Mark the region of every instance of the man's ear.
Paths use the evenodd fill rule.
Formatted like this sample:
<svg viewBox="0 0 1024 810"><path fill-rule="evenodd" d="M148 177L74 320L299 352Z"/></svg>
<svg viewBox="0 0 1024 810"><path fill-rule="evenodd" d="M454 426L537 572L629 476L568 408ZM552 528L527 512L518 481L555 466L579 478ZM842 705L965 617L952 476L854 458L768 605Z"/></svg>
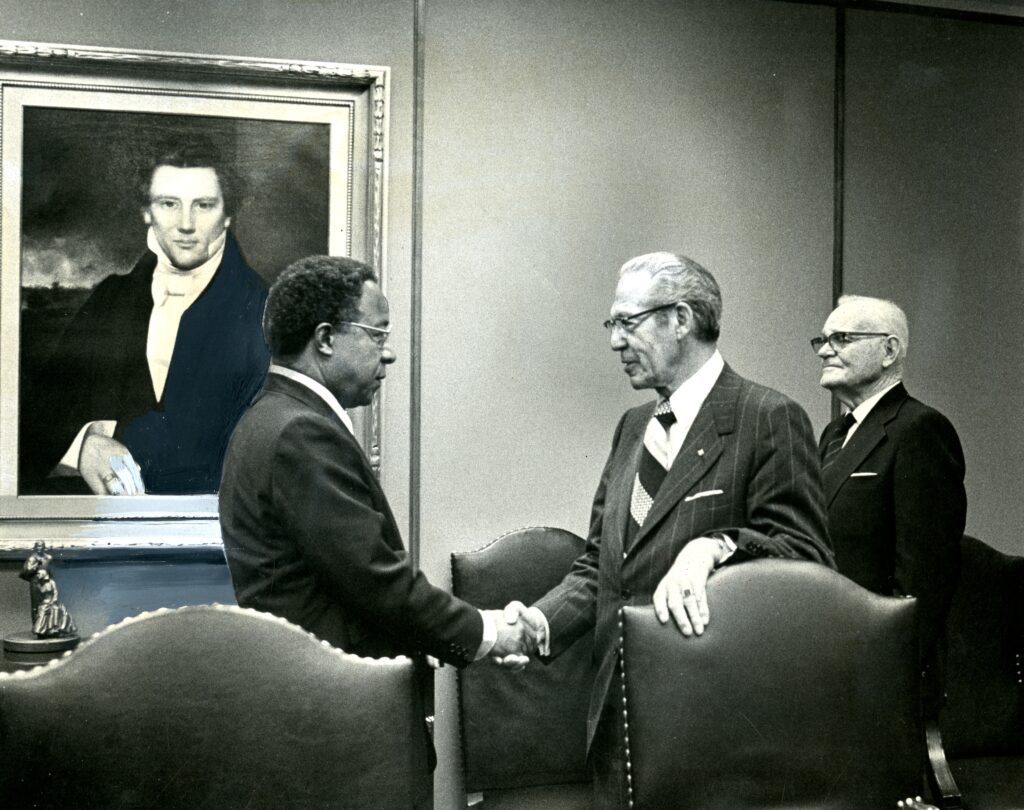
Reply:
<svg viewBox="0 0 1024 810"><path fill-rule="evenodd" d="M899 337L894 335L890 335L885 338L883 345L885 353L882 362L883 368L887 368L894 364L899 357L901 349L901 343Z"/></svg>
<svg viewBox="0 0 1024 810"><path fill-rule="evenodd" d="M144 223L148 225L152 225L152 216L148 208L144 207L141 210Z"/></svg>
<svg viewBox="0 0 1024 810"><path fill-rule="evenodd" d="M324 355L331 356L334 352L333 346L334 330L331 324L324 322L319 324L315 327L313 339L314 346L317 352Z"/></svg>
<svg viewBox="0 0 1024 810"><path fill-rule="evenodd" d="M694 327L694 314L689 304L685 302L679 302L674 309L677 316L677 329L676 331L677 337L681 338L692 332Z"/></svg>
<svg viewBox="0 0 1024 810"><path fill-rule="evenodd" d="M225 217L224 222L224 231L226 231L231 225L231 217Z"/></svg>

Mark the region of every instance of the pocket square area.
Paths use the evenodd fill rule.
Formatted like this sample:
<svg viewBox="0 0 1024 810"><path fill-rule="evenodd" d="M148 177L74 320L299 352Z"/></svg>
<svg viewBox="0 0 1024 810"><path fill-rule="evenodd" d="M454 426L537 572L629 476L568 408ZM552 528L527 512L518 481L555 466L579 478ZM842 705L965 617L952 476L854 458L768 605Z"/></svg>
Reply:
<svg viewBox="0 0 1024 810"><path fill-rule="evenodd" d="M685 497L683 501L687 502L692 501L700 498L723 494L725 490L719 489L715 489L699 492Z"/></svg>
<svg viewBox="0 0 1024 810"><path fill-rule="evenodd" d="M853 472L850 477L852 478L863 477L877 477L878 473L869 471L867 472Z"/></svg>

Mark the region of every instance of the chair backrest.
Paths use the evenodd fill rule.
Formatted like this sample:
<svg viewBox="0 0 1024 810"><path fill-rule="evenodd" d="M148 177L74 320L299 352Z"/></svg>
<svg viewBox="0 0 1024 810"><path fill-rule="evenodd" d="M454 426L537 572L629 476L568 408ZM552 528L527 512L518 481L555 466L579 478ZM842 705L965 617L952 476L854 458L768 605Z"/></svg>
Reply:
<svg viewBox="0 0 1024 810"><path fill-rule="evenodd" d="M1024 754L1024 558L1001 553L975 538L965 535L961 544L961 571L959 584L947 619L946 700L940 719L945 750L948 757L1015 755Z"/></svg>
<svg viewBox="0 0 1024 810"><path fill-rule="evenodd" d="M684 638L672 622L660 625L651 607L624 607L622 652L632 793L637 808L680 808L736 810L778 808L829 810L894 807L898 799L919 792L925 760L920 713L914 600L877 596L824 566L802 561L760 560L727 567L713 574L707 586L711 620L701 638Z"/></svg>
<svg viewBox="0 0 1024 810"><path fill-rule="evenodd" d="M280 618L236 607L198 606L143 614L102 631L67 656L43 668L0 676L0 793L5 808L131 807L200 808L412 807L415 798L428 790L425 729L410 659L366 659L340 652Z"/></svg>
<svg viewBox="0 0 1024 810"><path fill-rule="evenodd" d="M492 666L473 666L459 671L459 700L466 791L471 792L590 781L586 766L586 717L592 681L592 637L583 638L548 666L532 660L524 671L515 674ZM584 547L584 541L573 533L555 528L526 528L506 534L479 551L452 554L453 593L480 608L501 608L514 599L530 604L560 582Z"/></svg>

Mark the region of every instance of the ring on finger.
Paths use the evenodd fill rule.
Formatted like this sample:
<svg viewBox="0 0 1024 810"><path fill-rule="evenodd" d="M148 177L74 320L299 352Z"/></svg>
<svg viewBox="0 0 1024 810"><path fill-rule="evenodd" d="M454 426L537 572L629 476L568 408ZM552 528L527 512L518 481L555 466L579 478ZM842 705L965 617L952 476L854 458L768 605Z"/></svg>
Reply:
<svg viewBox="0 0 1024 810"><path fill-rule="evenodd" d="M682 595L683 598L689 598L693 596L693 593L691 589L687 588L683 590Z"/></svg>
<svg viewBox="0 0 1024 810"><path fill-rule="evenodd" d="M117 473L111 472L102 477L102 482L106 485L110 486L110 483L118 479Z"/></svg>

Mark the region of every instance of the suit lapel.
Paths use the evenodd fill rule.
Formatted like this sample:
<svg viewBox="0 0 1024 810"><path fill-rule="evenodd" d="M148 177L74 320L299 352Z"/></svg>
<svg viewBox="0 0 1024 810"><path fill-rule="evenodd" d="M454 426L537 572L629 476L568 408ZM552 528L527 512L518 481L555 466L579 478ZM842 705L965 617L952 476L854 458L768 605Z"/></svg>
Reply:
<svg viewBox="0 0 1024 810"><path fill-rule="evenodd" d="M714 465L723 452L722 435L732 432L734 428L738 394L742 379L726 365L707 398L702 405L655 499L644 523L639 529L630 550L637 548L657 525Z"/></svg>
<svg viewBox="0 0 1024 810"><path fill-rule="evenodd" d="M867 457L886 437L886 426L898 413L900 408L908 395L903 385L899 384L884 396L868 414L863 423L859 425L847 444L841 449L833 462L823 472L823 482L827 508L832 503L842 486Z"/></svg>
<svg viewBox="0 0 1024 810"><path fill-rule="evenodd" d="M261 397L266 393L276 393L285 395L299 402L304 406L333 421L339 428L344 441L351 443L358 451L364 466L365 478L368 483L375 506L386 516L390 531L385 533L386 538L392 547L405 551L400 532L383 489L373 472L369 459L359 442L329 405L316 393L304 385L280 374L269 373Z"/></svg>

